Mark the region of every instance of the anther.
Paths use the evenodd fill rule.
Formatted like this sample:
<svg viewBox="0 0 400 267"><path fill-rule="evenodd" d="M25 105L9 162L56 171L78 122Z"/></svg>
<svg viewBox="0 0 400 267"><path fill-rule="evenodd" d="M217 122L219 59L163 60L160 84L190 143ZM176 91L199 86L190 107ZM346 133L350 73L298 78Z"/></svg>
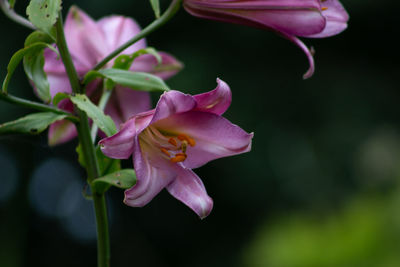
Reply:
<svg viewBox="0 0 400 267"><path fill-rule="evenodd" d="M174 146L177 146L177 142L174 138L170 137L172 138L169 138L168 142Z"/></svg>
<svg viewBox="0 0 400 267"><path fill-rule="evenodd" d="M188 156L184 153L178 153L175 155L176 156L170 159L172 163L183 162L187 157Z"/></svg>
<svg viewBox="0 0 400 267"><path fill-rule="evenodd" d="M322 7L321 10L324 11L328 9L328 7Z"/></svg>
<svg viewBox="0 0 400 267"><path fill-rule="evenodd" d="M169 157L171 156L171 155L168 150L164 148L159 148L161 149L161 153L162 152Z"/></svg>
<svg viewBox="0 0 400 267"><path fill-rule="evenodd" d="M194 139L192 138L191 138L185 134L180 134L176 137L181 141L186 140L189 145L193 147L194 145L195 147L196 143Z"/></svg>

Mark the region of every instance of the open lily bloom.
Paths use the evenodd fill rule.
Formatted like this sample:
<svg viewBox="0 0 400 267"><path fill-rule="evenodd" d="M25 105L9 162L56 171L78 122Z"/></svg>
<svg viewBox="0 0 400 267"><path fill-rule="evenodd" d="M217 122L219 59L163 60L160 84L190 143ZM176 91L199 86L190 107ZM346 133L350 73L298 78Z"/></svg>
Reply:
<svg viewBox="0 0 400 267"><path fill-rule="evenodd" d="M347 28L348 14L338 0L184 0L184 8L191 14L203 18L245 25L272 30L293 42L303 50L307 56L310 66L304 78L312 76L314 69L314 62L312 53L297 36L312 38L322 38L332 36L338 34Z"/></svg>
<svg viewBox="0 0 400 267"><path fill-rule="evenodd" d="M206 217L211 211L213 206L213 201L208 195L202 181L191 169L199 167L214 159L243 153L250 151L253 134L247 133L221 116L227 109L231 102L231 92L229 87L224 81L217 79L218 85L213 91L193 96L176 91L169 91L162 95L155 109L134 116L125 123L116 135L103 139L99 143L104 154L112 158L125 159L132 155L137 178L137 182L135 186L125 191L125 203L130 206L139 207L146 205L151 200L164 188L173 196L188 206L202 218Z"/></svg>
<svg viewBox="0 0 400 267"><path fill-rule="evenodd" d="M140 28L133 19L121 16L111 16L95 21L82 11L76 7L72 7L67 16L64 27L66 39L73 62L80 76L84 75L106 56L115 49L133 37L140 32ZM110 100L105 109L105 113L111 116L117 126L131 116L144 111L150 109L150 98L149 94L145 92L135 91L128 88L117 86L114 90ZM182 68L182 64L172 56L164 52L159 52L162 59L161 65L158 65L156 58L151 55L143 55L135 59L130 70L151 73L161 78L166 79L177 73ZM50 85L50 91L52 98L59 92L71 93L72 91L65 69L61 60L55 52L47 48L44 53L45 57L45 62L44 69L47 75ZM53 145L67 141L76 136L76 131L72 123L65 121L60 121L51 125L49 131L49 143ZM142 39L124 51L123 54L131 54L138 50L146 47L146 41ZM96 100L96 89L100 83L95 81L88 85L87 94L94 100ZM71 111L73 107L69 100L60 101L59 107ZM109 62L108 67L112 66L113 62Z"/></svg>

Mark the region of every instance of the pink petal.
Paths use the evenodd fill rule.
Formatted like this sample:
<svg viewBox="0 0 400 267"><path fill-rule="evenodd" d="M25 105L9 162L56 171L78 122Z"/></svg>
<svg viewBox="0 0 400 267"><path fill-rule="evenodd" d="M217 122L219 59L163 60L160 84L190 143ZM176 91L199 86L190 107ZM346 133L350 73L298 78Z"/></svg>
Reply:
<svg viewBox="0 0 400 267"><path fill-rule="evenodd" d="M64 28L66 38L69 49L74 61L79 63L89 69L102 59L110 49L107 47L105 37L103 33L94 20L81 10L75 6L72 6L69 11L66 20Z"/></svg>
<svg viewBox="0 0 400 267"><path fill-rule="evenodd" d="M132 90L133 89L117 86L113 91L112 95L106 107L105 112L106 114L111 116L118 128L120 124L126 121L131 117L139 113L149 110L151 106L151 101L149 93L145 92Z"/></svg>
<svg viewBox="0 0 400 267"><path fill-rule="evenodd" d="M196 111L190 111L184 113L172 115L166 119L154 123L153 126L162 131L173 132L179 134L185 134L194 139L196 143L194 147L188 146L187 151L187 158L183 163L186 168L197 168L212 160L219 158L248 152L251 148L251 141L254 134L248 134L238 126L233 124L226 119L222 117L212 113Z"/></svg>
<svg viewBox="0 0 400 267"><path fill-rule="evenodd" d="M310 49L299 39L296 37L291 35L287 35L283 33L280 33L283 37L291 41L295 44L306 54L309 64L309 68L305 74L303 75L303 79L305 79L310 78L313 74L315 70L314 60L313 56L314 52L312 48Z"/></svg>
<svg viewBox="0 0 400 267"><path fill-rule="evenodd" d="M103 153L104 154L109 157L119 159L126 159L130 157L133 152L134 146L134 140L136 135L136 131L135 118L132 118L122 125L120 131L114 135L101 140L99 144Z"/></svg>
<svg viewBox="0 0 400 267"><path fill-rule="evenodd" d="M192 95L182 93L178 91L171 90L161 95L160 99L157 104L151 123L153 123L157 121L168 117L177 113L185 112L191 110L195 108L197 104L195 100Z"/></svg>
<svg viewBox="0 0 400 267"><path fill-rule="evenodd" d="M202 219L203 219L209 215L213 207L213 201L208 195L205 188L203 183L199 177L191 170L180 166L176 166L175 171L176 169L178 174L172 183L167 186L167 189L170 194L185 204L189 207Z"/></svg>
<svg viewBox="0 0 400 267"><path fill-rule="evenodd" d="M71 122L66 120L62 120L54 123L50 125L48 133L48 142L50 146L58 145L66 142L69 141L77 136L77 133L75 125ZM58 104L58 108L65 110L72 113L74 109L73 103L68 99L62 99Z"/></svg>
<svg viewBox="0 0 400 267"><path fill-rule="evenodd" d="M117 48L138 34L141 30L139 26L133 19L121 16L111 16L100 19L97 24L104 34L106 43L108 48L110 52ZM142 39L133 45L126 49L123 53L130 54L138 50L146 47L146 43L145 39Z"/></svg>
<svg viewBox="0 0 400 267"><path fill-rule="evenodd" d="M62 120L54 123L50 125L48 133L48 142L50 146L53 146L61 144L66 142L69 141L77 136L77 132L75 126L72 122L66 120Z"/></svg>
<svg viewBox="0 0 400 267"><path fill-rule="evenodd" d="M323 16L325 17L327 22L325 27L323 31L319 33L307 36L305 37L312 38L322 38L332 36L338 34L347 28L347 21L350 19L348 14L342 5L338 0L327 0L321 3L322 8L328 8L322 11Z"/></svg>
<svg viewBox="0 0 400 267"><path fill-rule="evenodd" d="M231 103L232 97L231 91L228 85L223 81L217 78L217 86L214 90L204 93L193 96L197 103L195 110L206 112L215 113L213 114L221 115L227 110Z"/></svg>
<svg viewBox="0 0 400 267"><path fill-rule="evenodd" d="M134 60L131 69L132 71L145 72L153 74L165 80L173 76L183 68L183 64L171 55L167 53L163 52L159 52L162 60L160 66L156 59L153 55L147 54L140 56Z"/></svg>
<svg viewBox="0 0 400 267"><path fill-rule="evenodd" d="M131 188L125 191L125 196L124 203L133 207L141 207L145 205L149 202L177 176L173 168L173 164L159 156L159 151L153 146L147 146L143 142L140 144L137 136L135 139L134 153L133 157L135 170L137 178L137 183ZM139 145L145 146L143 148Z"/></svg>
<svg viewBox="0 0 400 267"><path fill-rule="evenodd" d="M321 32L325 26L325 20L319 11L320 7L319 0L304 0L300 1L296 0L259 0L237 1L218 1L186 0L184 4L185 9L192 15L204 18L245 25L255 27L270 29L287 33L293 35L307 35Z"/></svg>

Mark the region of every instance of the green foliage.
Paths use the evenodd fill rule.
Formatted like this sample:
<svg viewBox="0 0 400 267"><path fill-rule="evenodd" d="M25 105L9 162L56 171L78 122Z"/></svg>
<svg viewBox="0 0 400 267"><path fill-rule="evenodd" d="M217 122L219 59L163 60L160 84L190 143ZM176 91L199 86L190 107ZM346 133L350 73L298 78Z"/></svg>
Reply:
<svg viewBox="0 0 400 267"><path fill-rule="evenodd" d="M100 171L100 175L103 176L110 173L115 172L121 169L120 162L120 160L116 159L112 159L105 156L101 151L100 147L98 145L96 148L96 155L99 166ZM78 160L81 166L85 168L87 167L86 161L84 157L81 145L79 144L76 149L76 151L78 155Z"/></svg>
<svg viewBox="0 0 400 267"><path fill-rule="evenodd" d="M93 121L107 136L111 136L117 132L117 129L114 122L113 121L110 116L104 114L104 112L91 102L89 98L85 95L81 94L77 94L69 97L72 102L80 109L86 113L88 117L90 117Z"/></svg>
<svg viewBox="0 0 400 267"><path fill-rule="evenodd" d="M43 131L51 124L66 117L66 115L62 115L49 112L44 112L40 113L36 113L28 115L17 120L5 123L0 125L0 134L18 133L31 134L37 134Z"/></svg>
<svg viewBox="0 0 400 267"><path fill-rule="evenodd" d="M343 211L325 218L302 215L294 215L287 217L283 217L271 225L267 225L256 234L256 238L249 248L245 258L246 266L250 267L263 266L296 267L351 267L355 266L374 267L399 266L400 260L398 254L400 233L397 222L393 220L394 216L387 199L372 198L368 196L352 203ZM398 207L398 203L394 203L393 207Z"/></svg>
<svg viewBox="0 0 400 267"><path fill-rule="evenodd" d="M27 14L29 19L37 28L51 36L55 40L55 32L53 28L58 18L58 15L61 9L62 0L31 0L27 8Z"/></svg>
<svg viewBox="0 0 400 267"><path fill-rule="evenodd" d="M160 16L160 7L159 0L150 0L151 5L154 12L156 18L159 18Z"/></svg>
<svg viewBox="0 0 400 267"><path fill-rule="evenodd" d="M8 0L10 7L12 10L14 8L16 1L17 0Z"/></svg>
<svg viewBox="0 0 400 267"><path fill-rule="evenodd" d="M104 69L97 71L92 71L88 72L84 80L85 85L90 82L99 77L111 80L113 83L121 85L135 90L151 92L156 91L168 91L169 87L165 83L163 80L156 76L148 73L138 72L133 72L125 70L112 68L110 69Z"/></svg>
<svg viewBox="0 0 400 267"><path fill-rule="evenodd" d="M46 103L49 103L51 101L51 97L48 83L46 74L43 69L44 63L43 49L48 48L55 50L51 45L52 41L48 35L41 32L35 31L26 38L25 43L25 47L17 51L11 58L7 68L7 74L2 87L2 92L7 92L8 86L11 79L15 70L21 61L22 59L24 63L24 68L27 75L30 80L32 80L35 85L39 98Z"/></svg>
<svg viewBox="0 0 400 267"><path fill-rule="evenodd" d="M28 77L35 85L37 93L40 99L44 101L45 103L49 103L51 100L50 90L50 86L48 81L47 76L43 69L44 65L44 57L43 52L44 54L43 46L34 46L25 54L23 62L25 71Z"/></svg>
<svg viewBox="0 0 400 267"><path fill-rule="evenodd" d="M57 104L64 99L69 98L70 96L69 94L63 93L58 93L54 96L53 101L53 105L55 106L59 105Z"/></svg>
<svg viewBox="0 0 400 267"><path fill-rule="evenodd" d="M132 169L122 169L124 170L117 171L96 179L92 181L92 188L95 192L100 193L104 193L110 186L114 186L123 189L127 189L132 187L136 182L136 175L134 170Z"/></svg>
<svg viewBox="0 0 400 267"><path fill-rule="evenodd" d="M24 45L26 47L32 45L36 43L43 43L50 44L54 43L54 40L47 34L40 31L35 31L29 35L25 40ZM57 53L59 52L56 49L52 49Z"/></svg>
<svg viewBox="0 0 400 267"><path fill-rule="evenodd" d="M151 47L147 47L147 48L139 50L130 55L121 55L116 58L114 63L113 68L118 69L129 70L134 60L138 57L145 54L150 54L154 56L159 64L161 64L162 60L161 56L159 54L155 49Z"/></svg>

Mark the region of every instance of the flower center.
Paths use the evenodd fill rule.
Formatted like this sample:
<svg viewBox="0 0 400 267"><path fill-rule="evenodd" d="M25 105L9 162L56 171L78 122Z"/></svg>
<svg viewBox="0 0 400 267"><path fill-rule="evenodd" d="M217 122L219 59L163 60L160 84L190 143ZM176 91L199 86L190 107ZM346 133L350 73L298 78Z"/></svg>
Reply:
<svg viewBox="0 0 400 267"><path fill-rule="evenodd" d="M156 129L155 127L149 126L144 130L140 136L141 140L148 144L150 144L160 150L164 157L167 157L172 163L183 162L187 157L186 153L188 146L193 147L196 145L196 141L192 138L186 134L182 133L175 133Z"/></svg>

